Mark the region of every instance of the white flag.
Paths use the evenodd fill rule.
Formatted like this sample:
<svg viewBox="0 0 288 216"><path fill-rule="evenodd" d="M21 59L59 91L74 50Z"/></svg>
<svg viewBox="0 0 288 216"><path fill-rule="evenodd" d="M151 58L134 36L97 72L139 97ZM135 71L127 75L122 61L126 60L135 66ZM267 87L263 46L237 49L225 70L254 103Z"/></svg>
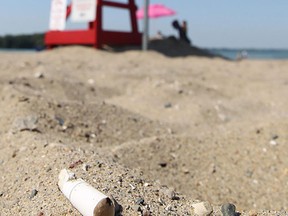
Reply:
<svg viewBox="0 0 288 216"><path fill-rule="evenodd" d="M74 22L87 22L94 21L96 17L96 4L97 6L96 0L72 0L72 11L71 20Z"/></svg>
<svg viewBox="0 0 288 216"><path fill-rule="evenodd" d="M57 30L61 31L65 29L66 23L66 16L67 0L52 0L51 3L50 20L49 29L53 31L53 30L57 31Z"/></svg>

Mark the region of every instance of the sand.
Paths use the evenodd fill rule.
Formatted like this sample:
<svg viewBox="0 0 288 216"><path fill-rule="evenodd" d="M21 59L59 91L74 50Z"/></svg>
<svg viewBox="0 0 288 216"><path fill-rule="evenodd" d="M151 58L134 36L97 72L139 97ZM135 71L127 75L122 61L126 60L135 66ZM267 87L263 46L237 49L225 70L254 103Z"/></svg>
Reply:
<svg viewBox="0 0 288 216"><path fill-rule="evenodd" d="M60 170L69 167L77 175L105 194L113 197L123 208L122 215L193 215L192 204L207 200L213 207L213 215L221 215L220 206L225 203L233 203L242 215L287 215L288 201L288 159L287 155L288 133L288 99L287 94L288 86L287 61L274 61L247 60L235 62L219 58L212 58L186 55L182 57L171 58L157 52L131 51L116 53L80 47L70 47L35 53L0 53L0 101L1 105L0 120L0 203L1 215L80 215L58 189L57 183ZM83 170L83 165L87 165L88 170Z"/></svg>

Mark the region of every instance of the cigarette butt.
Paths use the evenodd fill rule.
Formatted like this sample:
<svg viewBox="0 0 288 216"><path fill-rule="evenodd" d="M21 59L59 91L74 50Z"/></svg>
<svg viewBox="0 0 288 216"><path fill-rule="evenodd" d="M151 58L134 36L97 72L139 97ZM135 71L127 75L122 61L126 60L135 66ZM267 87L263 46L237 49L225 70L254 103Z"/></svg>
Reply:
<svg viewBox="0 0 288 216"><path fill-rule="evenodd" d="M82 179L76 179L75 174L69 171L70 170L62 169L59 175L59 180L58 185L60 189L65 196L80 213L84 216L114 216L115 208L111 199L94 188Z"/></svg>

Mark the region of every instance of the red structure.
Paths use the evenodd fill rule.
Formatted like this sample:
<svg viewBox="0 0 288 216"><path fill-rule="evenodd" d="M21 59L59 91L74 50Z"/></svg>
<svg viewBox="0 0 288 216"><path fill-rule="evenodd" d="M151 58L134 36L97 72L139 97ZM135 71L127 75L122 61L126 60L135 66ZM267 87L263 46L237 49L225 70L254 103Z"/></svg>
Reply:
<svg viewBox="0 0 288 216"><path fill-rule="evenodd" d="M129 2L127 3L114 2L105 0L97 0L96 13L96 18L93 22L89 22L88 29L86 30L80 30L58 31L50 31L46 33L45 38L45 44L47 48L52 48L57 46L72 45L83 45L92 46L96 48L102 48L103 44L112 45L137 45L141 44L141 35L138 30L138 27L136 17L136 12L137 8L135 4L134 0L126 0ZM107 31L103 30L102 25L102 12L103 6L114 7L125 9L129 10L131 25L132 32ZM71 12L71 5L67 6L66 19L68 18Z"/></svg>

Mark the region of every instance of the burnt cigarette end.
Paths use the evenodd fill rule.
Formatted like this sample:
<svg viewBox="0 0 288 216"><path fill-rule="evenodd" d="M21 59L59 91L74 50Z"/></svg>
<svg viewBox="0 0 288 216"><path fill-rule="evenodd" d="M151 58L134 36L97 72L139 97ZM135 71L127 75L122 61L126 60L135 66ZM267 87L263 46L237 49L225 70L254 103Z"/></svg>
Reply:
<svg viewBox="0 0 288 216"><path fill-rule="evenodd" d="M96 206L93 213L93 216L114 216L115 210L114 204L113 204L112 200L108 197L104 199L99 202Z"/></svg>

